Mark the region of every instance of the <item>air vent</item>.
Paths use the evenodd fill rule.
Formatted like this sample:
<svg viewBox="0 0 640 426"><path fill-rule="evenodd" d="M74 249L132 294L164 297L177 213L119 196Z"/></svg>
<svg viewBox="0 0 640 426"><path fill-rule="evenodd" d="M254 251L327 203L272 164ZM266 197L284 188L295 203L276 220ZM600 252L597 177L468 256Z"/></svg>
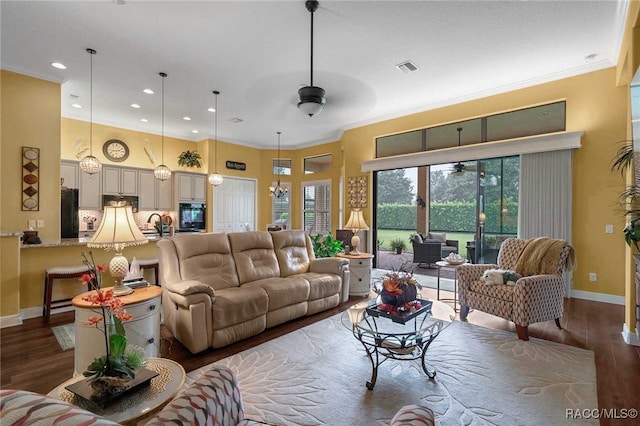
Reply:
<svg viewBox="0 0 640 426"><path fill-rule="evenodd" d="M418 70L418 68L415 64L410 61L406 61L404 62L396 65L396 68L403 72L403 73L407 74Z"/></svg>
<svg viewBox="0 0 640 426"><path fill-rule="evenodd" d="M229 120L230 122L236 124L234 123L239 123L245 120L242 119L237 117L234 117Z"/></svg>

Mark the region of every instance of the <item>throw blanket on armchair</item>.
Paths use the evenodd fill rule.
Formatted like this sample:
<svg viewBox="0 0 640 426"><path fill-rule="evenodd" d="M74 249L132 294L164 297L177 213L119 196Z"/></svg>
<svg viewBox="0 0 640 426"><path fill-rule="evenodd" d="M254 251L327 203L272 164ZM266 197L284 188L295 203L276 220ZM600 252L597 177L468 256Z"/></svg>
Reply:
<svg viewBox="0 0 640 426"><path fill-rule="evenodd" d="M527 243L515 264L514 269L523 276L527 276L543 274L557 274L558 260L564 247L568 246L570 250L567 260L567 270L573 270L575 267L575 250L565 240L557 239L553 239L546 237L527 239Z"/></svg>

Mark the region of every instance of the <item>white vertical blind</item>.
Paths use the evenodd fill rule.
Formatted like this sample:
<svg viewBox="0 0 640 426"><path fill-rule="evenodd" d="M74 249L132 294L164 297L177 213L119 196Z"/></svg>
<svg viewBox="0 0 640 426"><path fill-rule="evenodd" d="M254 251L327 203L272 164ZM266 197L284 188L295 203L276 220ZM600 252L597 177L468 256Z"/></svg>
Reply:
<svg viewBox="0 0 640 426"><path fill-rule="evenodd" d="M521 155L520 166L519 217L518 231L519 237L525 239L544 236L554 238L563 239L571 243L572 239L572 149L559 151L535 153ZM568 272L565 276L568 296L571 287L572 275Z"/></svg>

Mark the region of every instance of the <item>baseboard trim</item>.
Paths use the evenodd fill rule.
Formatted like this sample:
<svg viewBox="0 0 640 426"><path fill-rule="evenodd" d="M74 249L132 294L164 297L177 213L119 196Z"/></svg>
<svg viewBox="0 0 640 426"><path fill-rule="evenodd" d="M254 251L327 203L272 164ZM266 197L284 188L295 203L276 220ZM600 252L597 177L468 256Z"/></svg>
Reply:
<svg viewBox="0 0 640 426"><path fill-rule="evenodd" d="M18 314L16 315L12 315L8 316L0 317L0 329L10 327L21 325L23 324L21 316Z"/></svg>
<svg viewBox="0 0 640 426"><path fill-rule="evenodd" d="M629 345L640 346L640 339L637 334L630 331L626 323L624 323L623 326L622 336L625 343Z"/></svg>
<svg viewBox="0 0 640 426"><path fill-rule="evenodd" d="M42 317L43 313L43 308L40 306L34 307L25 309L21 311L20 316L24 319L30 319L35 318ZM64 312L73 311L75 307L71 306L64 306L66 307L52 308L51 311L51 315L52 315Z"/></svg>
<svg viewBox="0 0 640 426"><path fill-rule="evenodd" d="M624 296L618 296L600 293L591 292L578 290L571 290L570 297L575 298L593 301L608 303L619 305L625 305L625 300Z"/></svg>

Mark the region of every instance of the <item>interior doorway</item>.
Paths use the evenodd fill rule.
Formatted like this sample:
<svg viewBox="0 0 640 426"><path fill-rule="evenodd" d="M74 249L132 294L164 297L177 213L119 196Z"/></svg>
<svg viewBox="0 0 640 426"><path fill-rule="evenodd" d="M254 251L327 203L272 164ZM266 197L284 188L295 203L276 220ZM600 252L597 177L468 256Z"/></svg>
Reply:
<svg viewBox="0 0 640 426"><path fill-rule="evenodd" d="M256 198L257 183L255 179L249 179L225 177L222 184L213 188L213 232L231 232L256 231L256 211L257 207Z"/></svg>

